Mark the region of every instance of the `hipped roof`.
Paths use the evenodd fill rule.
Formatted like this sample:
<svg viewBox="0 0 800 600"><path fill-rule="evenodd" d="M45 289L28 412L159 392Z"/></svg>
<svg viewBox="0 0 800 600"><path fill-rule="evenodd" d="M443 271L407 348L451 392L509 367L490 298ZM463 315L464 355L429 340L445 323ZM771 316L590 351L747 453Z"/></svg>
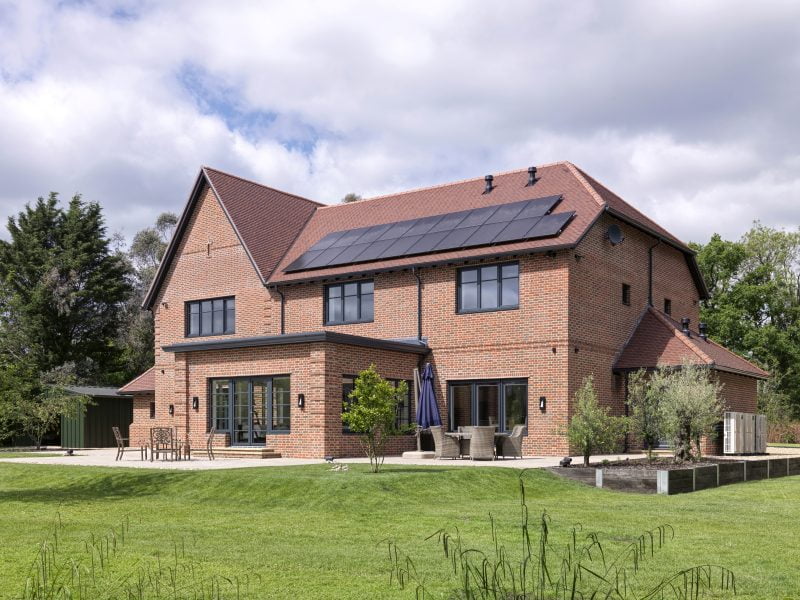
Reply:
<svg viewBox="0 0 800 600"><path fill-rule="evenodd" d="M653 307L647 307L643 312L633 333L615 361L614 371L628 371L642 368L651 369L660 366L680 366L685 361L708 366L715 369L762 379L769 377L769 373L747 360L709 339L703 339L696 330L690 330L690 336L683 332L681 324Z"/></svg>

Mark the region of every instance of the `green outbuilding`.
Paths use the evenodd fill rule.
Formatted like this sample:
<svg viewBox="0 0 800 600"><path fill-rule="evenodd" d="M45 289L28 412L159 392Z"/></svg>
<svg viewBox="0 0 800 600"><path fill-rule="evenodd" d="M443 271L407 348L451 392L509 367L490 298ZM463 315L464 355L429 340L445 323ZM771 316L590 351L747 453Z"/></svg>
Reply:
<svg viewBox="0 0 800 600"><path fill-rule="evenodd" d="M89 386L73 386L66 388L71 392L90 397L90 402L76 417L62 417L61 426L61 447L66 448L94 448L115 447L116 443L112 430L114 426L119 427L123 438L128 438L130 425L133 419L133 399L131 395L120 394L116 388Z"/></svg>

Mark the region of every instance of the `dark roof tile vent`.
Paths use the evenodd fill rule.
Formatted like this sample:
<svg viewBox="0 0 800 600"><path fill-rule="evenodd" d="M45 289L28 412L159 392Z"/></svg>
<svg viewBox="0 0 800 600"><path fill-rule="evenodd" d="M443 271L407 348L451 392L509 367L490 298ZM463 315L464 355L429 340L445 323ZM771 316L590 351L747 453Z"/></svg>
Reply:
<svg viewBox="0 0 800 600"><path fill-rule="evenodd" d="M690 320L688 317L684 317L681 321L682 331L687 337L691 337L690 324Z"/></svg>
<svg viewBox="0 0 800 600"><path fill-rule="evenodd" d="M525 187L533 186L537 180L536 176L537 170L536 166L532 166L528 168L528 181Z"/></svg>
<svg viewBox="0 0 800 600"><path fill-rule="evenodd" d="M491 192L494 188L493 183L493 175L490 174L485 176L485 189L483 193L483 194L487 194Z"/></svg>
<svg viewBox="0 0 800 600"><path fill-rule="evenodd" d="M703 340L707 340L708 337L707 332L707 324L704 322L700 322L698 328L699 326L699 337L703 339Z"/></svg>

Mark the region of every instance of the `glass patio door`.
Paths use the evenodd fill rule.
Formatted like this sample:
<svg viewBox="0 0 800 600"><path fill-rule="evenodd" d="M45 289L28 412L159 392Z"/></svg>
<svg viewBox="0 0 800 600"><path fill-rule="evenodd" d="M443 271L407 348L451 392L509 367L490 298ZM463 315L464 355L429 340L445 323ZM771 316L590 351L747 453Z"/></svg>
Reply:
<svg viewBox="0 0 800 600"><path fill-rule="evenodd" d="M209 414L209 427L214 426L219 433L230 432L231 445L265 445L267 440L267 435L289 433L291 424L290 376L276 376L211 380L210 388L211 404Z"/></svg>
<svg viewBox="0 0 800 600"><path fill-rule="evenodd" d="M250 407L251 403L250 396L250 382L247 380L237 380L234 385L233 406L233 421L232 444L237 445L246 445L250 444Z"/></svg>
<svg viewBox="0 0 800 600"><path fill-rule="evenodd" d="M265 380L257 379L252 381L251 422L251 443L257 445L262 445L266 443L267 425L268 399L270 395L270 380Z"/></svg>

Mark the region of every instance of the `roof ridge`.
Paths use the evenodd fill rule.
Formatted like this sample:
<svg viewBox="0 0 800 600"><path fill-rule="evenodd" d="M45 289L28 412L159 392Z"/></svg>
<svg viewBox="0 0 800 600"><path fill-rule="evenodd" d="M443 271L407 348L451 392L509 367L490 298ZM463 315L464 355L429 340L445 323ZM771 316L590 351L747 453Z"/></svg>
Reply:
<svg viewBox="0 0 800 600"><path fill-rule="evenodd" d="M648 307L659 320L673 331L673 335L678 339L693 352L703 360L703 362L710 366L715 366L715 361L698 347L698 346L690 341L692 339L684 334L678 326L676 322L670 319L651 306Z"/></svg>
<svg viewBox="0 0 800 600"><path fill-rule="evenodd" d="M205 165L200 168L205 171L208 170L216 172L239 180L251 184L276 192L315 204L321 207L328 206L320 202L309 199L294 193L289 192L261 183L255 181L226 171Z"/></svg>
<svg viewBox="0 0 800 600"><path fill-rule="evenodd" d="M602 198L597 191L586 178L586 174L574 164L569 161L564 161L567 167L578 180L586 189L594 200L603 208L607 207L607 203Z"/></svg>
<svg viewBox="0 0 800 600"><path fill-rule="evenodd" d="M154 365L143 372L130 381L125 384L119 388L120 390L136 382L147 374L155 369L155 365Z"/></svg>
<svg viewBox="0 0 800 600"><path fill-rule="evenodd" d="M641 216L656 224L668 234L671 238L687 248L689 248L688 244L681 239L652 218L647 215L641 210L626 200L621 196L615 192L608 186L596 178L576 166L575 168L579 171L584 178L603 188L609 193L613 195L617 200L636 212Z"/></svg>
<svg viewBox="0 0 800 600"><path fill-rule="evenodd" d="M322 205L320 209L326 209L352 205L365 202L401 196L412 193L443 188L475 181L482 181L485 176L479 176L470 178L414 188L397 192L379 195L366 198L344 204L342 203ZM497 177L519 173L526 172L529 167L499 172L492 175ZM564 161L556 161L558 162L549 163L542 165L537 165L537 169L542 168L547 168L567 163Z"/></svg>

